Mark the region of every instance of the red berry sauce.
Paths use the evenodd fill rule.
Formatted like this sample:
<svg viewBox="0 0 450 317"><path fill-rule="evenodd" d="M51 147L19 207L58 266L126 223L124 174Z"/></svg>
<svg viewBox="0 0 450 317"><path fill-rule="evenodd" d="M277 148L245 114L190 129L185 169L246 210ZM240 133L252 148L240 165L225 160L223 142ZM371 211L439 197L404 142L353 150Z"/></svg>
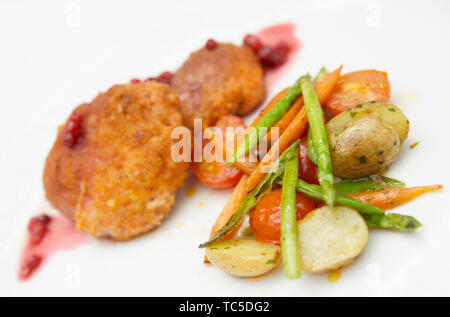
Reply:
<svg viewBox="0 0 450 317"><path fill-rule="evenodd" d="M64 216L51 217L46 215L40 215L30 219L28 226L29 238L21 257L18 275L19 280L24 281L30 278L53 253L60 250L66 250L71 249L90 240L89 236L76 230L73 221Z"/></svg>
<svg viewBox="0 0 450 317"><path fill-rule="evenodd" d="M257 37L263 45L261 49L263 51L257 53L261 62L266 68L265 79L266 87L272 87L277 80L288 70L290 65L294 62L297 53L300 47L300 43L295 34L295 25L290 23L285 23L268 27L258 32ZM271 49L263 49L264 45Z"/></svg>
<svg viewBox="0 0 450 317"><path fill-rule="evenodd" d="M261 49L263 45L259 37L255 35L249 34L247 34L244 38L244 42L243 40L244 45L249 47L250 48L257 54L260 49Z"/></svg>
<svg viewBox="0 0 450 317"><path fill-rule="evenodd" d="M172 81L173 75L171 72L167 71L165 71L158 76L156 80L159 82L164 83L168 85L170 85Z"/></svg>
<svg viewBox="0 0 450 317"><path fill-rule="evenodd" d="M46 215L40 215L42 216L38 216L31 218L31 219L28 226L28 230L30 234L30 241L33 245L37 245L41 242L48 230L48 226L51 221L50 217Z"/></svg>
<svg viewBox="0 0 450 317"><path fill-rule="evenodd" d="M244 45L252 49L258 56L260 61L265 67L270 68L274 68L278 67L282 65L287 61L288 55L291 49L290 45L285 42L280 42L273 46L268 45L264 44L258 36L249 34L244 37Z"/></svg>
<svg viewBox="0 0 450 317"><path fill-rule="evenodd" d="M48 227L52 220L52 218L47 215L39 215L41 216L36 216L30 219L28 226L29 238L28 244L31 248L36 246L40 244L44 238L48 231ZM23 258L23 260L19 270L19 279L25 279L31 276L35 270L39 267L42 261L42 256L36 254L32 252Z"/></svg>
<svg viewBox="0 0 450 317"><path fill-rule="evenodd" d="M34 254L31 254L30 256L26 258L25 263L21 265L19 272L19 279L23 280L29 278L34 272L41 264L42 260L42 257Z"/></svg>
<svg viewBox="0 0 450 317"><path fill-rule="evenodd" d="M82 128L83 117L76 109L70 116L65 129L63 139L64 145L70 148L73 148L77 143L79 139L82 134Z"/></svg>
<svg viewBox="0 0 450 317"><path fill-rule="evenodd" d="M158 76L156 77L148 77L146 80L145 78L145 82L155 81L169 85L171 85L172 79L174 74L168 71L165 71ZM132 83L139 83L142 81L138 79L133 79L129 82Z"/></svg>
<svg viewBox="0 0 450 317"><path fill-rule="evenodd" d="M218 44L214 39L210 39L206 42L205 47L208 50L212 50L216 48Z"/></svg>

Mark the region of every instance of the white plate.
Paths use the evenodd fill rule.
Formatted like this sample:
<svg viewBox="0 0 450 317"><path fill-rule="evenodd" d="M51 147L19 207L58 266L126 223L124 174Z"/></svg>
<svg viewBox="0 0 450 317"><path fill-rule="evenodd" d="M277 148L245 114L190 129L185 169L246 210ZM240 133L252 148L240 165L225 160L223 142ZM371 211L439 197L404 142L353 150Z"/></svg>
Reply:
<svg viewBox="0 0 450 317"><path fill-rule="evenodd" d="M0 209L0 295L63 295L256 296L407 295L449 295L450 198L447 190L450 176L448 135L450 54L450 1L328 1L324 2L276 1L126 1L56 1L2 1L0 5L0 70L1 92L0 159L2 205ZM304 274L299 281L287 280L280 269L260 279L237 279L202 263L203 251L196 246L207 238L209 230L231 191L214 191L195 183L197 190L193 197L186 197L184 189L179 192L176 208L158 230L127 243L97 241L69 252L61 252L53 256L33 279L26 283L18 283L16 277L19 255L25 239L25 227L30 216L40 211L44 196L41 181L44 160L53 142L58 124L62 123L76 105L89 100L113 84L126 82L133 77L146 77L167 69L174 69L194 50L203 45L207 37L240 43L244 35L269 25L288 21L295 23L302 47L296 62L274 88L271 93L293 82L301 73L317 71L322 65L332 68L344 63L344 72L372 67L388 71L392 89L392 102L403 109L411 121L411 132L399 160L388 174L405 181L411 186L440 183L447 187L442 192L426 195L396 210L418 217L425 226L412 235L372 230L366 250L351 266L343 270L340 282L330 283L325 275ZM413 151L407 146L416 141L421 142Z"/></svg>

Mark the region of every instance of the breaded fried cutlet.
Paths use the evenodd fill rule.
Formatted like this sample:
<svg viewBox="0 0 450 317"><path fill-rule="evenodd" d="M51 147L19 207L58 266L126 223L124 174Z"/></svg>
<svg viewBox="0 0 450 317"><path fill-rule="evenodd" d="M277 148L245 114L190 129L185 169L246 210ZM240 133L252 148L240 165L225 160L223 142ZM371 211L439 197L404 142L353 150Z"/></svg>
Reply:
<svg viewBox="0 0 450 317"><path fill-rule="evenodd" d="M166 84L151 82L116 85L104 93L100 93L91 103L81 105L75 110L82 118L82 133L74 146L66 146L65 137L68 122L59 128L57 139L47 158L43 179L47 198L53 206L74 219L79 230L86 231L97 237L111 237L118 240L126 240L158 227L170 211L175 202L175 193L183 184L189 172L189 162L174 162L171 157L171 147L177 141L170 138L173 129L182 125L182 121L177 94Z"/></svg>
<svg viewBox="0 0 450 317"><path fill-rule="evenodd" d="M203 48L193 53L175 73L172 82L172 86L179 95L180 101L180 108L183 115L184 123L189 128L193 129L193 119L198 118L203 119L203 127L212 126L222 115L233 114L244 115L252 110L262 102L265 96L264 77L264 71L255 53L247 47L242 47L231 44L219 44L213 49Z"/></svg>

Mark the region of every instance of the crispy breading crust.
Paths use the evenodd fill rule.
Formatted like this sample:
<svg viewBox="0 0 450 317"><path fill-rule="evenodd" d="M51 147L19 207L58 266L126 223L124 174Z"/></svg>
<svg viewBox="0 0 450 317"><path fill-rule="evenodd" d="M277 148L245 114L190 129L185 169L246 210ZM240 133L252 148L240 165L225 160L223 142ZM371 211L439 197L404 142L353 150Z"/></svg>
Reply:
<svg viewBox="0 0 450 317"><path fill-rule="evenodd" d="M220 44L212 50L202 49L191 54L189 58L174 75L172 86L179 95L180 99L180 107L183 114L184 124L192 130L194 118L202 118L204 127L213 125L222 116L228 114L237 114L242 115L251 111L263 101L265 96L264 77L264 71L255 54L248 47L240 47L230 44Z"/></svg>
<svg viewBox="0 0 450 317"><path fill-rule="evenodd" d="M104 93L99 94L90 104L83 104L77 109L83 116L83 136L72 150L63 145L64 126L60 127L57 139L48 157L44 171L44 185L47 197L50 203L65 214L74 218L78 229L86 231L97 237L111 237L118 240L126 240L159 226L175 202L175 193L183 184L189 172L189 166L187 162L175 163L171 158L171 146L177 141L171 139L170 134L175 127L182 126L182 117L179 111L177 94L172 91L169 86L155 82L134 84L116 85Z"/></svg>

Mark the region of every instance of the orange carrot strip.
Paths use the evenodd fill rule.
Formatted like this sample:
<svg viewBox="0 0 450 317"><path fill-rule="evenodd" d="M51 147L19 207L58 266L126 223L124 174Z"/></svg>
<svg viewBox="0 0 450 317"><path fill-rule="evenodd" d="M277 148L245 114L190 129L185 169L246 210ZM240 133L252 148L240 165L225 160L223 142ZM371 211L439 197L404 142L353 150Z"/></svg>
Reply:
<svg viewBox="0 0 450 317"><path fill-rule="evenodd" d="M284 97L288 89L289 88L286 88L282 90L277 94L276 94L266 106L254 120L250 125L249 127L255 127L268 112ZM246 135L244 132L244 136Z"/></svg>
<svg viewBox="0 0 450 317"><path fill-rule="evenodd" d="M211 230L210 238L221 228L225 225L238 208L241 203L247 194L244 190L245 185L248 178L248 175L243 175L239 182L234 189L229 199L224 207L222 211L219 215L214 225ZM207 257L205 255L204 259L204 263L210 263ZM224 238L231 238L233 234L230 234Z"/></svg>
<svg viewBox="0 0 450 317"><path fill-rule="evenodd" d="M289 145L298 138L300 137L305 130L307 122L305 107L301 107L286 129L281 135L280 137L271 148L257 167L249 177L245 189L248 192L252 190L264 176L266 170L267 171L270 166ZM331 93L340 77L342 67L341 65L338 69L330 73L326 74L322 80L317 86L315 90L321 104L325 102L327 98Z"/></svg>
<svg viewBox="0 0 450 317"><path fill-rule="evenodd" d="M248 192L252 190L259 182L264 176L264 175L269 169L271 165L279 156L295 139L299 138L305 129L307 124L306 113L304 106L298 113L289 126L281 136L274 144L267 153L263 159L249 177L246 184L245 190Z"/></svg>
<svg viewBox="0 0 450 317"><path fill-rule="evenodd" d="M410 201L423 194L427 192L434 191L441 189L443 185L433 185L429 186L425 186L408 188L395 187L391 187L385 188L379 191L372 192L366 193L361 193L347 194L346 196L353 198L360 201L377 207L386 210L391 209L398 206Z"/></svg>
<svg viewBox="0 0 450 317"><path fill-rule="evenodd" d="M290 108L286 113L274 126L280 128L280 136L289 125L303 106L303 100L302 98L298 98L292 105Z"/></svg>
<svg viewBox="0 0 450 317"><path fill-rule="evenodd" d="M241 143L250 132L271 109L284 97L288 89L289 88L285 88L273 97L271 100L255 119L239 138L237 145ZM242 160L234 162L234 166L242 170L247 174L251 174L255 169L259 162L242 161Z"/></svg>
<svg viewBox="0 0 450 317"><path fill-rule="evenodd" d="M295 117L302 107L303 105L303 99L301 98L297 98L290 108L286 113L273 127L279 129L278 136L279 136L284 132ZM265 142L270 145L269 141L270 142L275 142L276 140L272 135L270 129L260 142ZM251 172L258 166L256 165L252 165L253 169Z"/></svg>
<svg viewBox="0 0 450 317"><path fill-rule="evenodd" d="M247 162L236 162L235 161L234 166L238 168L248 175L249 175L255 170L258 165L258 162L249 162L245 161Z"/></svg>
<svg viewBox="0 0 450 317"><path fill-rule="evenodd" d="M230 218L238 208L241 203L247 194L248 192L245 191L245 185L247 181L248 177L247 175L243 175L241 179L234 189L230 197L222 211L218 217L211 231L210 238L221 228L227 223Z"/></svg>

